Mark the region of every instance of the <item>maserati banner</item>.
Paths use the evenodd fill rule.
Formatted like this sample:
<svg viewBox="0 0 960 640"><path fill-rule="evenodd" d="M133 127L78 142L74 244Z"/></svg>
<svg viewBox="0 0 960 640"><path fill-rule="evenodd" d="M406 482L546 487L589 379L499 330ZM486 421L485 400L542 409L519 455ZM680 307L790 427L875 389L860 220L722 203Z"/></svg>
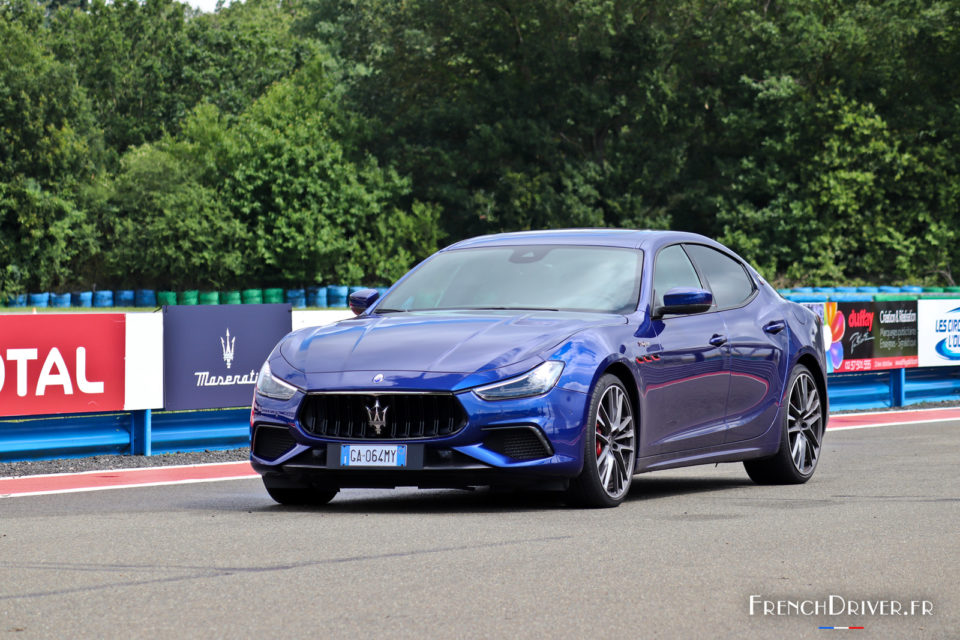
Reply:
<svg viewBox="0 0 960 640"><path fill-rule="evenodd" d="M291 330L291 304L264 304L256 305L164 306L164 409L175 410L238 407L250 404L260 367L279 340Z"/></svg>
<svg viewBox="0 0 960 640"><path fill-rule="evenodd" d="M125 316L121 314L13 314L0 316L0 416L16 416L111 411L124 409Z"/></svg>

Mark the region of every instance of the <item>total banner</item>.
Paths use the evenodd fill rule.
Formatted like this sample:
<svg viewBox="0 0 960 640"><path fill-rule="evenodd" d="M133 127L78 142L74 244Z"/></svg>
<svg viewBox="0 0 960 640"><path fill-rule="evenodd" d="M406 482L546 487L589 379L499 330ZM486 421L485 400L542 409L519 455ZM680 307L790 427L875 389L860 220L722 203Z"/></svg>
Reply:
<svg viewBox="0 0 960 640"><path fill-rule="evenodd" d="M291 304L263 304L256 305L167 306L163 308L164 340L164 409L175 410L239 407L251 404L255 384L261 366L278 341L291 330Z"/></svg>
<svg viewBox="0 0 960 640"><path fill-rule="evenodd" d="M960 298L950 300L923 300L919 302L919 364L924 367L947 366L960 366Z"/></svg>
<svg viewBox="0 0 960 640"><path fill-rule="evenodd" d="M19 416L124 410L125 391L125 314L77 314L18 314L0 315L0 416Z"/></svg>

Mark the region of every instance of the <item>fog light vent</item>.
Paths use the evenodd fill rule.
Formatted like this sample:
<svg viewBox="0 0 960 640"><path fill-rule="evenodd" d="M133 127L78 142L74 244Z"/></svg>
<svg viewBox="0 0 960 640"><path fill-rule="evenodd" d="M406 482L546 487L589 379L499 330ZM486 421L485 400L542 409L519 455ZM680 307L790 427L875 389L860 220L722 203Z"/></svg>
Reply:
<svg viewBox="0 0 960 640"><path fill-rule="evenodd" d="M491 429L484 438L484 446L488 449L515 460L528 460L552 456L552 451L545 439L535 428L529 427Z"/></svg>
<svg viewBox="0 0 960 640"><path fill-rule="evenodd" d="M257 425L254 434L252 449L254 455L265 460L275 460L281 457L296 445L296 441L287 428L273 426Z"/></svg>

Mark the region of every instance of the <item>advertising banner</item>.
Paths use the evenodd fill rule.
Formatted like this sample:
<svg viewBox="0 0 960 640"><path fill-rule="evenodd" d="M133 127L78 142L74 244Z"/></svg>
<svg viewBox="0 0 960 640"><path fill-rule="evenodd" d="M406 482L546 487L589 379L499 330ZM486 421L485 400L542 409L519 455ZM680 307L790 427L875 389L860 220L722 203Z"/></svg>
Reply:
<svg viewBox="0 0 960 640"><path fill-rule="evenodd" d="M960 299L946 300L921 300L918 304L918 312L919 334L918 339L919 365L924 367L945 366L960 366Z"/></svg>
<svg viewBox="0 0 960 640"><path fill-rule="evenodd" d="M18 416L109 411L124 409L125 359L125 314L74 314L18 314L0 315L0 416Z"/></svg>
<svg viewBox="0 0 960 640"><path fill-rule="evenodd" d="M273 348L291 329L291 304L263 304L257 305L170 306L163 308L164 361L164 409L176 410L238 407L250 404L259 370Z"/></svg>
<svg viewBox="0 0 960 640"><path fill-rule="evenodd" d="M894 301L875 301L874 305L876 320L873 362L873 369L910 368L918 366L918 316L916 300L898 300Z"/></svg>
<svg viewBox="0 0 960 640"><path fill-rule="evenodd" d="M827 354L828 373L855 372L899 368L918 367L918 325L917 300L897 301L849 301L803 304L822 317L824 328L825 349Z"/></svg>

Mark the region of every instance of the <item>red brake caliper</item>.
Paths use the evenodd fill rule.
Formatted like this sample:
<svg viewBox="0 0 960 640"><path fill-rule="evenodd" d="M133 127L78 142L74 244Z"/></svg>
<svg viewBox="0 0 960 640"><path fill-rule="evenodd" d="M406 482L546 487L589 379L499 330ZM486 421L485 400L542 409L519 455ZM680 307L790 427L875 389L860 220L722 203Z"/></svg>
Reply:
<svg viewBox="0 0 960 640"><path fill-rule="evenodd" d="M601 441L598 437L596 440L596 454L598 458L602 453ZM602 435L601 424L598 422L596 427L596 431L598 435Z"/></svg>

